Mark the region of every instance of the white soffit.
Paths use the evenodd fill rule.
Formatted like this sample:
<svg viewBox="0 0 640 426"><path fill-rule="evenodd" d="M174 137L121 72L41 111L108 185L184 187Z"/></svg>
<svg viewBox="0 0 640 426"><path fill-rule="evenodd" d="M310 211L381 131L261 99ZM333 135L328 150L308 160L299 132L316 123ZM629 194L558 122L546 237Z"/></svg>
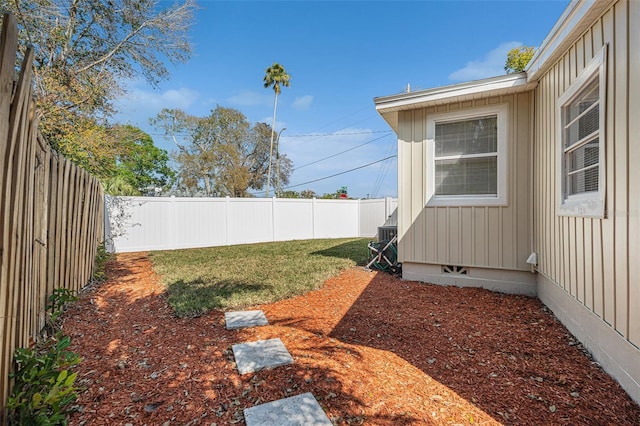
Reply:
<svg viewBox="0 0 640 426"><path fill-rule="evenodd" d="M486 79L429 89L375 98L374 102L377 110L397 133L397 112L440 105L524 92L532 90L537 86L537 82L528 82L526 73L515 73Z"/></svg>
<svg viewBox="0 0 640 426"><path fill-rule="evenodd" d="M574 44L577 38L581 36L616 0L572 0L542 43L525 69L529 82L536 81L566 52L568 48Z"/></svg>

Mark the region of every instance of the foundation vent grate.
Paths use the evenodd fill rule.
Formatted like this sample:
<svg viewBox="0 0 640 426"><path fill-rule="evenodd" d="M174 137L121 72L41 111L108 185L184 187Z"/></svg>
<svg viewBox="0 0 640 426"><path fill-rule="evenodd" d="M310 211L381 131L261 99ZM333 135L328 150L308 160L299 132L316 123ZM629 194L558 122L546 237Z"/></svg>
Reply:
<svg viewBox="0 0 640 426"><path fill-rule="evenodd" d="M442 272L445 274L462 275L466 275L468 274L468 270L467 268L463 266L451 265L443 265L442 268Z"/></svg>

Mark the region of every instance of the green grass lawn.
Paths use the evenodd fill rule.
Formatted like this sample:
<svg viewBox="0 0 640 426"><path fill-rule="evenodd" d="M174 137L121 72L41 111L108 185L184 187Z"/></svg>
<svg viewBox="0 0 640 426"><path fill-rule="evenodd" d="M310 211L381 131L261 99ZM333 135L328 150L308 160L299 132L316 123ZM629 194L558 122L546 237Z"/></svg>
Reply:
<svg viewBox="0 0 640 426"><path fill-rule="evenodd" d="M281 300L319 288L327 279L338 274L341 270L358 265L365 265L368 253L366 238L292 241L154 252L149 253L155 270L160 276L167 290L169 302L179 317L197 316L213 309L234 309Z"/></svg>

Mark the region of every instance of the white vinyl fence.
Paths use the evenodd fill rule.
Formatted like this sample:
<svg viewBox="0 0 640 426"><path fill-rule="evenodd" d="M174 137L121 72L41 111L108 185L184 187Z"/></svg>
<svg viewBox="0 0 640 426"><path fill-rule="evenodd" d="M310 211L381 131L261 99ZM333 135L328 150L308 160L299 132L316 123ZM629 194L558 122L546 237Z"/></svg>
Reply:
<svg viewBox="0 0 640 426"><path fill-rule="evenodd" d="M108 197L106 201L105 232L108 249L113 252L127 252L204 247L275 241L282 241L306 239L358 237L375 237L378 226L384 225L397 207L397 199L339 200L267 198L194 198L170 197Z"/></svg>

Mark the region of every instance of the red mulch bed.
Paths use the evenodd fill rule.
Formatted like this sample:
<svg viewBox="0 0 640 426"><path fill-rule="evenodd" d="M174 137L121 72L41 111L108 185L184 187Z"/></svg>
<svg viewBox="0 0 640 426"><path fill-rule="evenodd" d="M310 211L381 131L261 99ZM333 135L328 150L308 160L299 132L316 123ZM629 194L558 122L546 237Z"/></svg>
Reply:
<svg viewBox="0 0 640 426"><path fill-rule="evenodd" d="M64 332L72 337L72 349L83 357L77 380L82 387L71 425L212 425L243 424L243 408L311 391L335 424L409 425L418 424L640 425L640 407L587 355L582 347L537 299L499 294L479 289L444 287L404 281L386 274L354 268L327 282L322 289L303 296L259 307L264 311L271 325L236 331L225 330L223 312L215 311L196 319L175 318L145 253L121 255L108 266L109 281L84 293L65 315ZM231 350L233 344L276 337L281 339L295 360L295 364L241 376L236 371Z"/></svg>

